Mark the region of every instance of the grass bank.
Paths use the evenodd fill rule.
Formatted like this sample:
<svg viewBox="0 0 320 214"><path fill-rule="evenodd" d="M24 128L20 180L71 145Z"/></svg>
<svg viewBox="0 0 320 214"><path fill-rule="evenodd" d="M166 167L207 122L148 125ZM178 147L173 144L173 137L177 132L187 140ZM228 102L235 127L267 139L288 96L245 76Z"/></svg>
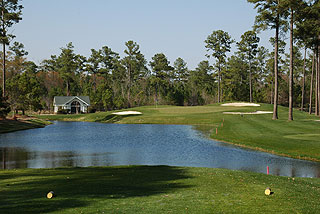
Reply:
<svg viewBox="0 0 320 214"><path fill-rule="evenodd" d="M38 128L42 128L50 124L48 121L40 120L36 118L22 118L24 119L12 120L0 120L0 134L2 133L6 133L16 131L29 129Z"/></svg>
<svg viewBox="0 0 320 214"><path fill-rule="evenodd" d="M263 111L272 111L273 105L263 104L259 107L223 107L217 104L215 105L188 107L166 106L148 106L130 109L142 112L142 115L128 116L120 116L112 115L111 112L104 112L92 114L78 115L53 115L39 116L43 119L54 120L79 121L101 122L135 124L178 124L193 125L198 129L202 131L212 138L218 140L223 141L245 147L290 157L309 160L320 161L320 122L318 117L294 109L294 121L288 122L288 108L279 106L279 120L272 120L272 114L256 115L227 115L222 113L228 111L244 112ZM218 128L218 134L215 133Z"/></svg>
<svg viewBox="0 0 320 214"><path fill-rule="evenodd" d="M278 177L261 174L220 169L173 167L165 166L124 166L122 167L60 168L56 169L25 169L0 171L0 207L1 213L137 213L267 213L317 213L320 209L320 179ZM46 194L50 191L54 191L58 197L47 199ZM275 193L267 197L263 191L268 187Z"/></svg>

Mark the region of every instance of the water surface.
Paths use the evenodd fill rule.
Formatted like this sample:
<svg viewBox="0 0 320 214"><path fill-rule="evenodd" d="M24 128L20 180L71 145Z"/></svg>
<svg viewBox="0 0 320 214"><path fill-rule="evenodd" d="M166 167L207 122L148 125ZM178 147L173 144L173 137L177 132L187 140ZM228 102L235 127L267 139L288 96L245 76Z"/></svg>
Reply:
<svg viewBox="0 0 320 214"><path fill-rule="evenodd" d="M67 166L102 166L125 165L163 165L178 166L224 168L266 173L266 167L270 166L270 173L276 175L298 177L320 177L320 164L315 162L299 160L278 156L262 152L244 149L215 141L206 138L191 126L177 125L142 125L120 124L111 124L80 122L55 122L55 124L44 128L27 130L4 134L0 134L0 153L1 167L9 169L18 168L49 168Z"/></svg>

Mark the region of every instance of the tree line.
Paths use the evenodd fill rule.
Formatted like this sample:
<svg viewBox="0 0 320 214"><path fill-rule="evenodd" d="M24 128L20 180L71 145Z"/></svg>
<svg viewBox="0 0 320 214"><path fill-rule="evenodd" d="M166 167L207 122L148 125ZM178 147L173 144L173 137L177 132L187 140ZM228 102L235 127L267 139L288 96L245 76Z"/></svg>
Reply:
<svg viewBox="0 0 320 214"><path fill-rule="evenodd" d="M208 60L201 61L195 69L189 69L185 60L179 57L172 64L164 53L156 53L149 62L141 52L139 44L134 41L126 41L122 57L108 46L104 46L97 50L91 48L91 54L88 58L75 52L72 42L61 48L60 55L53 55L48 59L42 61L39 65L27 60L23 44L14 42L9 46L10 36L6 34L8 28L20 20L22 7L17 0L3 0L1 5L2 13L0 23L1 39L4 48L8 45L9 51L3 50L1 55L2 59L2 90L3 94L0 104L0 112L12 110L31 110L35 111L52 110L53 96L88 95L91 101L91 111L104 111L146 105L159 105L163 104L192 106L231 101L242 101L268 103L274 104L273 119L278 119L277 105L289 106L288 119L293 120L292 107L298 107L302 110L319 115L320 85L319 69L320 19L320 1L284 0L247 0L257 8L257 15L253 28L242 35L240 41L236 41L226 32L222 30L213 31L204 41L204 45L207 51ZM269 39L273 47L272 52L260 45L259 31L268 30L274 30L275 36ZM286 37L289 37L290 53L285 53ZM236 44L236 50L231 54L231 44ZM7 21L12 17L10 24L6 25L1 25ZM17 16L5 16L9 12Z"/></svg>

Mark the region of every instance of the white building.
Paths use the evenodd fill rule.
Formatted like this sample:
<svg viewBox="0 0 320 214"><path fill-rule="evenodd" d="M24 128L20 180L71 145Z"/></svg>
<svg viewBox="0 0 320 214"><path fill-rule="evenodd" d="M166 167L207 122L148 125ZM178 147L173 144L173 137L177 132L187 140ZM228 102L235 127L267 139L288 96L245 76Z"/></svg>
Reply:
<svg viewBox="0 0 320 214"><path fill-rule="evenodd" d="M67 112L73 114L84 113L88 113L88 108L90 105L90 101L89 96L55 96L54 99L53 103L54 109L54 113L58 113L59 110L67 110Z"/></svg>

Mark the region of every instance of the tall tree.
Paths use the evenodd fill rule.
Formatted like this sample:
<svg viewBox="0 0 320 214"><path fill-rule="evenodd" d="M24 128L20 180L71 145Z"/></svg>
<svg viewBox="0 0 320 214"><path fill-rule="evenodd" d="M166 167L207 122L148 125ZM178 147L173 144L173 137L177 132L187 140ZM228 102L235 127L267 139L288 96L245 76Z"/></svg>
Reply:
<svg viewBox="0 0 320 214"><path fill-rule="evenodd" d="M163 53L158 53L153 56L151 62L150 60L150 64L153 74L153 80L152 82L155 88L155 98L156 106L158 103L158 99L160 98L159 94L164 95L168 94L166 93L166 89L169 83L170 78L171 74L174 69L170 64L170 63L167 58Z"/></svg>
<svg viewBox="0 0 320 214"><path fill-rule="evenodd" d="M227 51L229 53L231 49L231 45L234 41L228 33L221 30L216 30L218 31L213 31L213 33L209 35L205 41L207 50L207 51L212 53L207 55L208 58L212 56L213 57L217 60L218 74L218 102L221 102L221 82L222 80L221 75L222 65L225 61Z"/></svg>
<svg viewBox="0 0 320 214"><path fill-rule="evenodd" d="M3 48L3 60L2 64L3 78L2 96L5 97L6 93L6 45L9 45L10 39L14 37L14 35L10 34L7 33L8 29L9 28L14 24L19 22L19 21L23 19L21 18L23 6L19 4L19 0L1 0L0 3L1 12L0 19L0 38Z"/></svg>
<svg viewBox="0 0 320 214"><path fill-rule="evenodd" d="M315 111L316 115L320 115L319 107L320 101L320 89L319 85L320 85L318 76L320 76L318 73L319 71L319 65L318 61L320 61L320 26L320 0L312 0L304 2L303 6L303 10L296 15L298 15L297 30L297 34L304 42L308 48L315 52L315 77L316 75L315 82ZM309 108L311 109L311 101Z"/></svg>
<svg viewBox="0 0 320 214"><path fill-rule="evenodd" d="M282 0L281 5L282 6L284 11L287 11L290 15L289 23L290 29L290 53L289 80L289 105L288 120L291 121L293 120L293 82L294 84L293 78L294 56L293 45L294 47L294 24L296 21L296 15L302 8L302 1L300 0Z"/></svg>
<svg viewBox="0 0 320 214"><path fill-rule="evenodd" d="M251 3L254 3L258 13L255 20L255 24L254 28L258 30L275 29L275 38L274 61L274 101L273 118L274 120L278 119L278 51L279 33L281 29L285 25L283 18L284 14L280 6L280 0L246 0Z"/></svg>
<svg viewBox="0 0 320 214"><path fill-rule="evenodd" d="M57 58L55 64L55 70L59 73L61 77L64 81L66 86L66 96L70 96L72 89L74 93L75 91L75 85L72 86L74 86L71 90L71 84L75 82L75 77L79 71L80 66L79 65L79 56L74 53L74 47L71 42L67 44L66 48L61 48L61 53Z"/></svg>
<svg viewBox="0 0 320 214"><path fill-rule="evenodd" d="M246 60L248 64L249 76L249 96L250 102L253 102L252 93L253 93L252 84L252 67L253 61L255 58L257 54L258 50L258 44L260 40L260 39L254 31L246 31L241 37L241 41L237 43L238 48L240 53L244 54Z"/></svg>
<svg viewBox="0 0 320 214"><path fill-rule="evenodd" d="M93 84L94 92L96 92L97 83L96 82L96 76L99 71L101 62L101 51L99 50L91 49L91 54L87 61L88 61L88 64L86 66L88 72L93 75Z"/></svg>
<svg viewBox="0 0 320 214"><path fill-rule="evenodd" d="M117 68L119 61L119 54L113 51L112 50L112 49L107 46L103 46L100 50L101 56L101 68L99 73L106 78L105 79L106 81L107 76L111 74Z"/></svg>
<svg viewBox="0 0 320 214"><path fill-rule="evenodd" d="M314 75L315 59L316 55L314 50L312 62L312 66L311 71L312 69L310 80L310 89L309 104L309 114L312 114L312 101L313 89Z"/></svg>
<svg viewBox="0 0 320 214"><path fill-rule="evenodd" d="M128 107L132 107L132 98L131 100L132 88L133 82L137 80L147 69L145 65L146 65L146 61L144 55L140 52L140 48L138 44L131 40L125 43L127 49L123 52L128 56L125 56L122 60L122 64L126 67L127 73L127 97Z"/></svg>
<svg viewBox="0 0 320 214"><path fill-rule="evenodd" d="M5 119L8 113L11 111L10 106L6 99L5 98L5 97L0 96L0 117L1 119ZM2 92L2 90L0 87L0 92Z"/></svg>
<svg viewBox="0 0 320 214"><path fill-rule="evenodd" d="M179 58L176 59L174 63L174 73L173 77L175 80L185 82L187 79L188 75L188 71L187 64L183 59L179 57Z"/></svg>
<svg viewBox="0 0 320 214"><path fill-rule="evenodd" d="M227 71L224 78L225 86L224 93L226 98L229 100L246 101L250 99L250 89L249 82L250 84L249 78L250 76L248 75L249 65L247 62L245 55L243 53L239 54L239 53L228 58L227 67Z"/></svg>

